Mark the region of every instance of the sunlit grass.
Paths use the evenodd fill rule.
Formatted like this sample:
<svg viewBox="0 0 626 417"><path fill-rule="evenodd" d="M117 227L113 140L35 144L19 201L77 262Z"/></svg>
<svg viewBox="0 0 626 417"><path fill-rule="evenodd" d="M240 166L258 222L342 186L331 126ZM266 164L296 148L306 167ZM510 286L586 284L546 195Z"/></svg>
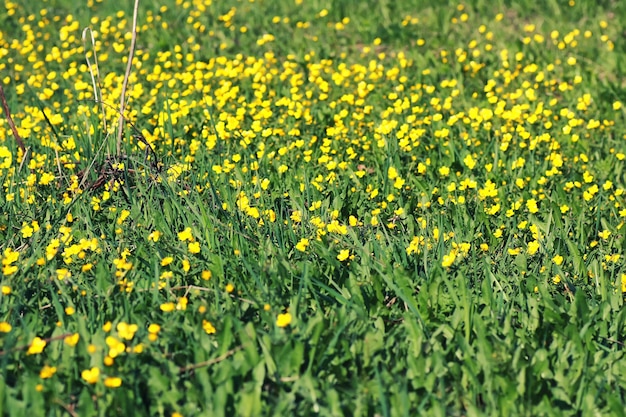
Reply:
<svg viewBox="0 0 626 417"><path fill-rule="evenodd" d="M624 120L622 6L602 7L591 1L573 1L540 9L532 3L508 7L502 2L404 2L210 1L142 2L136 50L128 86L123 150L115 152L119 104L130 42L131 7L91 1L88 8L49 2L25 6L7 1L0 17L0 68L7 104L27 152L20 151L7 117L0 118L0 246L2 265L0 304L0 414L105 415L133 412L139 415L332 415L621 414L626 384L624 350L626 274L624 252L626 130Z"/></svg>

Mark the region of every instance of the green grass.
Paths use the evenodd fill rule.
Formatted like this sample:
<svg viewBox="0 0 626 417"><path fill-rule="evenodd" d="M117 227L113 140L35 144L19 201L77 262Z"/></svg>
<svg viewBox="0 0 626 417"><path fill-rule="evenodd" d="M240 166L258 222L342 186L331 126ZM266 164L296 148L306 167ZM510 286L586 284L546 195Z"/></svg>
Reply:
<svg viewBox="0 0 626 417"><path fill-rule="evenodd" d="M626 8L621 2L581 0L541 2L475 1L462 4L444 1L141 1L136 51L128 86L125 130L119 154L116 150L118 107L130 43L132 5L90 0L88 8L59 0L21 6L6 1L0 13L0 75L7 103L28 153L20 151L6 117L0 118L0 290L0 414L15 416L59 415L250 416L266 415L379 416L450 415L622 415L626 400L625 313L626 130L624 120L626 46L621 30ZM98 57L97 104L85 56L93 64ZM87 26L95 33L95 46L80 39Z"/></svg>

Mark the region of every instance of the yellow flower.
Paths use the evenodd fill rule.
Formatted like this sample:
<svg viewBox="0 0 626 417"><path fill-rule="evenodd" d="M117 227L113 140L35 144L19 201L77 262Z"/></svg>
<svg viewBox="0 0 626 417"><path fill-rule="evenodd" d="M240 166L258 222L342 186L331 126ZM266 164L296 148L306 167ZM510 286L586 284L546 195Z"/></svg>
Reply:
<svg viewBox="0 0 626 417"><path fill-rule="evenodd" d="M529 242L527 246L528 253L531 255L534 255L539 250L540 246L539 242L536 240Z"/></svg>
<svg viewBox="0 0 626 417"><path fill-rule="evenodd" d="M405 183L405 180L400 177L397 177L394 181L394 185L393 183L394 188L398 189L402 189Z"/></svg>
<svg viewBox="0 0 626 417"><path fill-rule="evenodd" d="M228 283L225 288L226 292L228 293L232 293L234 290L234 285L232 283Z"/></svg>
<svg viewBox="0 0 626 417"><path fill-rule="evenodd" d="M2 262L3 270L3 274L8 276L13 274L18 271L18 267L11 264L18 260L20 254L18 251L14 251L10 248L6 248L3 255Z"/></svg>
<svg viewBox="0 0 626 417"><path fill-rule="evenodd" d="M206 320L203 320L202 326L204 330L207 334L215 334L216 332L216 330L212 323Z"/></svg>
<svg viewBox="0 0 626 417"><path fill-rule="evenodd" d="M172 263L174 259L173 257L169 256L167 256L161 260L161 266L166 266Z"/></svg>
<svg viewBox="0 0 626 417"><path fill-rule="evenodd" d="M121 354L125 352L126 348L125 344L112 336L108 336L105 340L105 342L109 348L108 354L111 358L115 358Z"/></svg>
<svg viewBox="0 0 626 417"><path fill-rule="evenodd" d="M106 377L104 381L104 385L107 387L112 388L116 388L121 386L122 382L121 378L117 377Z"/></svg>
<svg viewBox="0 0 626 417"><path fill-rule="evenodd" d="M71 347L75 347L78 342L80 338L80 337L79 333L74 333L73 335L67 336L64 339L64 343Z"/></svg>
<svg viewBox="0 0 626 417"><path fill-rule="evenodd" d="M71 273L68 269L64 268L62 268L56 270L57 277L59 280L63 280L68 279L70 278L72 274Z"/></svg>
<svg viewBox="0 0 626 417"><path fill-rule="evenodd" d="M337 256L337 259L342 262L349 258L350 254L350 251L347 249L343 249L345 250L341 250Z"/></svg>
<svg viewBox="0 0 626 417"><path fill-rule="evenodd" d="M457 252L453 251L449 254L444 255L442 262L442 266L445 268L447 268L451 266L454 262L456 259L456 253Z"/></svg>
<svg viewBox="0 0 626 417"><path fill-rule="evenodd" d="M11 287L4 285L2 286L1 287L1 291L3 295L10 295L12 291Z"/></svg>
<svg viewBox="0 0 626 417"><path fill-rule="evenodd" d="M476 162L470 153L464 159L463 161L466 166L471 170L473 170L476 164Z"/></svg>
<svg viewBox="0 0 626 417"><path fill-rule="evenodd" d="M176 306L174 303L170 302L166 303L164 303L160 305L160 309L164 312L170 312L174 310Z"/></svg>
<svg viewBox="0 0 626 417"><path fill-rule="evenodd" d="M280 314L277 317L276 324L277 326L282 328L286 327L291 323L292 319L292 318L291 314L287 312L288 313Z"/></svg>
<svg viewBox="0 0 626 417"><path fill-rule="evenodd" d="M39 182L40 185L47 185L51 183L55 178L56 177L52 174L47 172L44 172L41 176Z"/></svg>
<svg viewBox="0 0 626 417"><path fill-rule="evenodd" d="M209 270L203 270L201 274L201 278L204 280L210 280L212 276L212 272Z"/></svg>
<svg viewBox="0 0 626 417"><path fill-rule="evenodd" d="M299 210L295 210L290 216L290 218L293 222L298 223L300 223L302 219L302 212Z"/></svg>
<svg viewBox="0 0 626 417"><path fill-rule="evenodd" d="M23 238L29 238L33 236L34 230L28 223L24 222L22 226L21 232Z"/></svg>
<svg viewBox="0 0 626 417"><path fill-rule="evenodd" d="M0 161L0 169L4 169L12 167L11 166L12 155L8 148L5 147L5 146L1 146L3 147L0 147L0 158L4 159L4 161Z"/></svg>
<svg viewBox="0 0 626 417"><path fill-rule="evenodd" d="M126 218L130 215L130 211L129 211L125 209L121 211L120 215L117 220L117 224L120 225L124 222Z"/></svg>
<svg viewBox="0 0 626 417"><path fill-rule="evenodd" d="M184 231L178 233L178 237L180 241L192 241L193 239L193 237L192 232L190 227L188 227L184 229Z"/></svg>
<svg viewBox="0 0 626 417"><path fill-rule="evenodd" d="M9 333L12 329L12 325L6 322L0 322L0 332L3 333Z"/></svg>
<svg viewBox="0 0 626 417"><path fill-rule="evenodd" d="M534 199L530 199L526 201L526 206L530 213L534 214L538 212L539 210L537 205L537 201Z"/></svg>
<svg viewBox="0 0 626 417"><path fill-rule="evenodd" d="M501 206L499 203L497 203L488 208L486 206L485 211L486 213L493 216L497 214L500 210Z"/></svg>
<svg viewBox="0 0 626 417"><path fill-rule="evenodd" d="M305 238L302 238L296 245L295 247L298 251L305 252L309 244L309 239Z"/></svg>
<svg viewBox="0 0 626 417"><path fill-rule="evenodd" d="M148 240L154 242L158 242L162 233L156 230L152 232L151 232L148 237Z"/></svg>
<svg viewBox="0 0 626 417"><path fill-rule="evenodd" d="M151 323L148 328L148 332L151 334L156 334L160 332L161 328L161 326L155 323Z"/></svg>
<svg viewBox="0 0 626 417"><path fill-rule="evenodd" d="M65 313L69 316L73 315L75 312L75 308L73 306L69 306L65 308Z"/></svg>
<svg viewBox="0 0 626 417"><path fill-rule="evenodd" d="M121 322L117 324L116 329L119 335L122 339L128 340L132 340L134 336L134 335L138 329L138 325L136 324L128 324L124 322Z"/></svg>
<svg viewBox="0 0 626 417"><path fill-rule="evenodd" d="M564 258L561 255L557 254L552 259L552 260L556 265L560 266L563 262Z"/></svg>
<svg viewBox="0 0 626 417"><path fill-rule="evenodd" d="M51 377L56 373L57 369L56 367L51 367L47 365L44 365L40 372L40 378L43 379L47 379Z"/></svg>
<svg viewBox="0 0 626 417"><path fill-rule="evenodd" d="M186 297L180 297L176 305L176 310L186 310L188 302L188 298Z"/></svg>
<svg viewBox="0 0 626 417"><path fill-rule="evenodd" d="M47 344L47 342L39 337L35 337L31 343L27 351L27 355L29 355L38 354L42 352Z"/></svg>
<svg viewBox="0 0 626 417"><path fill-rule="evenodd" d="M99 380L100 374L100 369L96 367L92 367L91 369L86 369L81 372L81 376L86 382L90 384L94 384Z"/></svg>
<svg viewBox="0 0 626 417"><path fill-rule="evenodd" d="M198 242L192 242L188 244L188 251L193 254L196 254L200 252L200 243Z"/></svg>

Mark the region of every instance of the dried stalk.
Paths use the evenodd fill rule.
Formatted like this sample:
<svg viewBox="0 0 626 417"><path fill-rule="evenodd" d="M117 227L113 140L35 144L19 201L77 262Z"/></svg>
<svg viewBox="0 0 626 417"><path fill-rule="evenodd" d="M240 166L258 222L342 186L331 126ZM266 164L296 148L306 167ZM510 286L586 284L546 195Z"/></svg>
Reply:
<svg viewBox="0 0 626 417"><path fill-rule="evenodd" d="M139 0L135 0L133 15L132 35L126 71L123 82L120 101L120 115L118 125L118 129L116 149L117 155L121 155L121 146L123 133L125 104L125 96L129 78L132 67L132 62L134 54L137 32L137 20Z"/></svg>
<svg viewBox="0 0 626 417"><path fill-rule="evenodd" d="M91 28L85 28L82 33L82 39L85 52L85 57L88 67L92 82L92 85L94 93L94 98L100 102L101 106L102 117L103 125L103 129L105 132L107 131L106 114L104 106L102 103L103 102L102 93L100 86L100 81L99 74L100 74L96 48L94 36ZM87 53L87 48L85 47L86 41L86 36L87 32L89 32L91 39L92 50L94 55L94 62L95 72Z"/></svg>
<svg viewBox="0 0 626 417"><path fill-rule="evenodd" d="M0 100L6 116L8 122L18 146L22 152L22 155L26 156L26 149L13 120L7 103L4 91L2 85L0 85Z"/></svg>
<svg viewBox="0 0 626 417"><path fill-rule="evenodd" d="M223 361L237 352L243 349L242 344L226 352L222 355L216 358L206 361L182 367L179 368L179 372L182 373L190 371L203 367L209 366Z"/></svg>
<svg viewBox="0 0 626 417"><path fill-rule="evenodd" d="M32 344L32 343L26 345L15 347L11 349L0 351L0 356L3 356L9 353L26 350L30 348ZM66 333L64 334L58 335L50 338L42 339L46 344L51 342L65 339L67 337L72 336L75 334L73 333Z"/></svg>

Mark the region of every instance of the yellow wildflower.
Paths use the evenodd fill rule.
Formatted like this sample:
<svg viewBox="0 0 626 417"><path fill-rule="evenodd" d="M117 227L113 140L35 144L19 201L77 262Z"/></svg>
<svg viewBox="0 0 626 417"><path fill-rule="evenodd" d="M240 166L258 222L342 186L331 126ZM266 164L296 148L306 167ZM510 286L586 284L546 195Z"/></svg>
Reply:
<svg viewBox="0 0 626 417"><path fill-rule="evenodd" d="M27 351L27 355L29 355L38 354L42 352L47 344L47 342L39 337L35 337L31 343Z"/></svg>
<svg viewBox="0 0 626 417"><path fill-rule="evenodd" d="M94 384L99 380L100 374L100 369L96 367L92 367L91 369L86 369L81 372L81 376L86 382L90 384Z"/></svg>
<svg viewBox="0 0 626 417"><path fill-rule="evenodd" d="M279 314L277 317L276 324L277 326L282 328L286 327L290 324L292 320L292 315L288 312L287 312L283 314Z"/></svg>
<svg viewBox="0 0 626 417"><path fill-rule="evenodd" d="M79 333L75 333L73 334L64 338L64 343L71 347L75 347L78 342L80 338Z"/></svg>
<svg viewBox="0 0 626 417"><path fill-rule="evenodd" d="M138 329L138 325L136 324L128 324L124 322L121 322L117 324L116 329L119 335L122 339L128 340L132 340L134 336L134 335Z"/></svg>
<svg viewBox="0 0 626 417"><path fill-rule="evenodd" d="M202 326L204 330L207 334L215 334L216 332L216 330L212 323L207 320L203 320Z"/></svg>
<svg viewBox="0 0 626 417"><path fill-rule="evenodd" d="M296 245L295 247L298 251L305 252L309 244L309 239L305 238L302 238Z"/></svg>
<svg viewBox="0 0 626 417"><path fill-rule="evenodd" d="M170 302L166 303L164 303L160 305L160 309L164 312L170 312L174 310L176 306L174 303Z"/></svg>
<svg viewBox="0 0 626 417"><path fill-rule="evenodd" d="M43 379L47 379L51 377L56 373L57 369L56 367L52 367L47 365L44 365L40 372L40 378Z"/></svg>
<svg viewBox="0 0 626 417"><path fill-rule="evenodd" d="M188 227L183 230L183 231L178 233L178 237L180 241L192 241L193 239L193 237L192 232L190 227Z"/></svg>
<svg viewBox="0 0 626 417"><path fill-rule="evenodd" d="M347 249L343 249L345 250L341 250L337 256L337 259L342 262L349 258L350 254L350 251Z"/></svg>
<svg viewBox="0 0 626 417"><path fill-rule="evenodd" d="M188 244L188 251L193 254L196 254L200 252L200 243L198 242L192 242Z"/></svg>
<svg viewBox="0 0 626 417"><path fill-rule="evenodd" d="M112 388L116 388L121 386L122 382L121 378L117 377L106 377L104 381L104 385L107 387Z"/></svg>

